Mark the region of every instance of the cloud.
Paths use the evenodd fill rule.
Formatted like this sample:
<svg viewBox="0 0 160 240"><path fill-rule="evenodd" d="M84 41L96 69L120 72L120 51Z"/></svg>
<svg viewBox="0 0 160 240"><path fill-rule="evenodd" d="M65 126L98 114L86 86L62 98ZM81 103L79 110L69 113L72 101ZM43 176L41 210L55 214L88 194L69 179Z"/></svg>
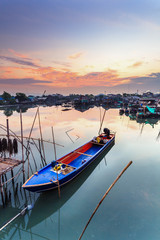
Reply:
<svg viewBox="0 0 160 240"><path fill-rule="evenodd" d="M22 58L28 60L32 60L32 59L28 57L28 56L15 51L16 50L10 49L7 50L12 53L14 56Z"/></svg>
<svg viewBox="0 0 160 240"><path fill-rule="evenodd" d="M151 73L149 76L149 77L156 78L160 80L160 73L158 72L156 73Z"/></svg>
<svg viewBox="0 0 160 240"><path fill-rule="evenodd" d="M35 84L51 83L51 81L42 80L38 80L31 78L27 78L17 79L19 78L15 79L16 78L12 79L2 79L1 77L0 81L0 85L31 85L29 84L34 85L32 84L36 85Z"/></svg>
<svg viewBox="0 0 160 240"><path fill-rule="evenodd" d="M143 62L139 61L140 62L135 62L135 63L129 66L129 68L135 68L140 66L143 65Z"/></svg>
<svg viewBox="0 0 160 240"><path fill-rule="evenodd" d="M141 91L146 91L147 89L151 89L149 90L155 92L159 91L160 87L160 73L158 72L156 73L152 73L146 76L134 76L130 77L130 82L129 84L125 84L124 83L123 88L126 88L127 92L129 88L131 93L132 90L132 92L137 90L137 89ZM121 87L120 85L117 87Z"/></svg>
<svg viewBox="0 0 160 240"><path fill-rule="evenodd" d="M0 70L1 74L0 79L0 85L11 87L15 85L17 89L17 87L21 86L22 90L24 85L29 87L36 86L43 86L47 87L51 89L53 88L62 89L80 89L87 89L91 92L91 89L105 89L103 88L111 89L115 89L117 91L122 89L126 91L129 89L134 91L138 89L143 91L147 89L159 90L160 82L160 72L155 73L151 73L145 76L140 76L120 77L118 70L108 69L103 72L99 72L93 71L89 73L81 75L77 72L73 72L66 69L61 69L53 67L35 67L26 65L29 67L24 66L14 67L0 66ZM132 65L138 65L141 64L137 62Z"/></svg>
<svg viewBox="0 0 160 240"><path fill-rule="evenodd" d="M160 73L152 73L146 76L138 77L139 76L133 77L131 79L132 83L137 84L141 84L149 86L153 86L154 85L158 87L159 90L160 82Z"/></svg>
<svg viewBox="0 0 160 240"><path fill-rule="evenodd" d="M39 67L41 68L34 69L30 69L31 75L32 76L37 76L34 78L32 77L16 78L16 75L14 75L14 78L9 77L3 78L4 76L0 78L0 84L7 85L39 85L43 85L61 88L69 88L76 87L74 88L93 87L98 87L102 86L107 87L113 87L113 86L126 84L130 82L130 79L126 78L120 78L117 71L109 69L108 71L104 72L93 72L83 75L79 75L78 73L69 71L60 71L54 68L50 67ZM7 69L10 73L10 69L7 68L6 71ZM12 76L7 74L6 74L6 76Z"/></svg>
<svg viewBox="0 0 160 240"><path fill-rule="evenodd" d="M67 58L72 59L77 59L81 57L81 56L85 54L83 52L79 52L77 53L76 53L72 55L71 55Z"/></svg>
<svg viewBox="0 0 160 240"><path fill-rule="evenodd" d="M35 68L39 67L39 66L31 61L19 59L18 58L3 56L1 54L0 59L1 59L5 61L9 61L15 63L26 66L37 67Z"/></svg>
<svg viewBox="0 0 160 240"><path fill-rule="evenodd" d="M58 65L69 68L71 67L71 64L66 62L55 61L51 61L55 64Z"/></svg>
<svg viewBox="0 0 160 240"><path fill-rule="evenodd" d="M79 88L86 86L111 86L126 84L130 82L130 79L126 78L120 78L116 70L109 70L105 72L93 72L83 75L79 75L78 73L74 72L69 72L71 71L66 72L58 71L54 69L50 72L44 72L44 69L42 75L43 79L51 80L53 81L53 85L57 87L75 87Z"/></svg>

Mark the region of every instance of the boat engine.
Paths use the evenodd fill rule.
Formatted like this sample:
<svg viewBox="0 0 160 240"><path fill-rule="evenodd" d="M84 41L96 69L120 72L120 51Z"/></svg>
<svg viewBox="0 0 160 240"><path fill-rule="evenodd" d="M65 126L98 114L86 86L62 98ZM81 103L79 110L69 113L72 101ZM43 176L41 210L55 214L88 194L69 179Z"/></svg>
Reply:
<svg viewBox="0 0 160 240"><path fill-rule="evenodd" d="M103 130L105 134L107 137L107 139L110 135L110 130L108 128L104 128L104 130Z"/></svg>

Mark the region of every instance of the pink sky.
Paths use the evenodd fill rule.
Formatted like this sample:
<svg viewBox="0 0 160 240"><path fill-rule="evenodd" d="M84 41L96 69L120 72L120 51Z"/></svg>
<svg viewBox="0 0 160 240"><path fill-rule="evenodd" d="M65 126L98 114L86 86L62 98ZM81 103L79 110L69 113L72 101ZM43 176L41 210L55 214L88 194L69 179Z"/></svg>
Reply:
<svg viewBox="0 0 160 240"><path fill-rule="evenodd" d="M159 68L160 56L159 44L160 34L160 22L158 9L160 5L158 1L152 3L137 0L132 4L122 0L114 2L101 0L101 4L97 1L91 5L89 0L86 0L83 4L78 1L74 2L70 0L62 5L55 1L46 0L44 5L43 1L38 4L34 2L27 3L23 0L20 3L15 1L8 3L3 0L0 3L0 34L1 41L0 52L0 94L4 91L15 93L20 91L29 94L42 94L46 89L46 93L51 94L56 92L65 94L74 93L91 93L95 94L104 93L133 92L150 90L155 92L160 91L160 72Z"/></svg>

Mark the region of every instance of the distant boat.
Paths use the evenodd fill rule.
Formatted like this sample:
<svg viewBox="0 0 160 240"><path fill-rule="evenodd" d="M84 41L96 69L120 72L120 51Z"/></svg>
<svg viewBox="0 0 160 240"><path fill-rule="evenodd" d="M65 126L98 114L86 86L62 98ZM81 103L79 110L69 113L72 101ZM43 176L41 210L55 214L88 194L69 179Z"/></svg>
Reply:
<svg viewBox="0 0 160 240"><path fill-rule="evenodd" d="M110 133L110 129L104 128L104 133L103 133L97 137L94 137L92 140L73 151L57 160L52 162L34 174L24 183L22 187L27 190L34 192L41 192L57 188L69 182L82 172L85 168L93 162L96 158L100 157L107 148L113 143L115 139L115 135L114 133Z"/></svg>
<svg viewBox="0 0 160 240"><path fill-rule="evenodd" d="M119 111L119 114L122 115L123 115L125 111L123 111L125 110L121 108Z"/></svg>
<svg viewBox="0 0 160 240"><path fill-rule="evenodd" d="M66 108L62 109L62 111L68 111L73 109L71 108Z"/></svg>

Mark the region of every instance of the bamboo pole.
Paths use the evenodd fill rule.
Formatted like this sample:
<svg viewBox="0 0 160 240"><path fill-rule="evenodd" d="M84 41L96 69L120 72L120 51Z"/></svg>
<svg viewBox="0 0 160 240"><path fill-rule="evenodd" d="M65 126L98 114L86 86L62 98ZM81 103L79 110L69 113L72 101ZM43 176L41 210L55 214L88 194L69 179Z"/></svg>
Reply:
<svg viewBox="0 0 160 240"><path fill-rule="evenodd" d="M52 135L54 148L55 160L57 160L56 151L55 140L53 127L51 127L52 131Z"/></svg>
<svg viewBox="0 0 160 240"><path fill-rule="evenodd" d="M38 139L39 147L39 149L36 143L33 138L31 138L33 143L37 149L39 153L41 158L41 161L43 164L44 167L43 158L41 151L40 139ZM35 163L37 167L36 160L35 162Z"/></svg>
<svg viewBox="0 0 160 240"><path fill-rule="evenodd" d="M16 197L18 190L18 183L16 185L15 192L14 193Z"/></svg>
<svg viewBox="0 0 160 240"><path fill-rule="evenodd" d="M37 171L37 166L35 158L32 150L30 146L30 151L34 162L36 171Z"/></svg>
<svg viewBox="0 0 160 240"><path fill-rule="evenodd" d="M31 129L29 135L27 143L27 150L29 149L29 140L30 140L33 129L36 119L38 112L38 107L33 121ZM28 150L26 154L26 159L28 159L28 179L29 177L29 164L30 166L29 159L29 152Z"/></svg>
<svg viewBox="0 0 160 240"><path fill-rule="evenodd" d="M121 172L117 177L115 180L108 189L104 195L101 200L98 204L91 216L86 225L85 228L84 228L82 233L78 240L82 240L81 239L86 229L94 215L103 201L112 188L122 175L132 163L132 161L130 161L127 165Z"/></svg>
<svg viewBox="0 0 160 240"><path fill-rule="evenodd" d="M56 161L57 159L56 152L56 148L54 142L55 144L55 140L53 126L52 128L52 135L54 148L55 158ZM58 189L58 193L60 199L60 186L58 178L58 170L57 173L57 177Z"/></svg>
<svg viewBox="0 0 160 240"><path fill-rule="evenodd" d="M7 117L6 122L7 134L8 142L9 140L9 119Z"/></svg>
<svg viewBox="0 0 160 240"><path fill-rule="evenodd" d="M21 132L21 139L22 145L21 143L22 149L22 154L23 168L23 184L25 181L25 174L24 161L24 154L23 141L23 129L22 116L22 112L20 108L20 118Z"/></svg>
<svg viewBox="0 0 160 240"><path fill-rule="evenodd" d="M4 177L5 175L5 181L7 181L7 177L5 172Z"/></svg>
<svg viewBox="0 0 160 240"><path fill-rule="evenodd" d="M31 206L29 205L26 207L19 213L10 220L2 227L0 228L0 232L1 231L6 227L18 217L21 215L24 215L26 211L26 210L30 210L31 208Z"/></svg>
<svg viewBox="0 0 160 240"><path fill-rule="evenodd" d="M68 132L72 131L74 128L71 129L65 132L66 134L72 142L73 144L74 142L70 136L69 136Z"/></svg>
<svg viewBox="0 0 160 240"><path fill-rule="evenodd" d="M11 169L11 177L13 186L14 188L14 176L13 169Z"/></svg>
<svg viewBox="0 0 160 240"><path fill-rule="evenodd" d="M11 191L9 189L9 198L8 196L9 199L9 203L11 200Z"/></svg>
<svg viewBox="0 0 160 240"><path fill-rule="evenodd" d="M38 138L29 137L31 138L24 136L23 135L23 139L27 139L38 140ZM13 134L8 135L11 137L21 138L22 137L17 135ZM46 140L44 140L42 141L48 143L53 144L53 142ZM65 147L63 145L56 143L54 144L58 146ZM0 136L6 136L7 138L7 135L5 134L0 134ZM20 139L17 140L21 143ZM1 125L1 124L0 123L0 125ZM3 128L3 130L4 130L4 129ZM11 131L11 130L10 129L10 131Z"/></svg>
<svg viewBox="0 0 160 240"><path fill-rule="evenodd" d="M3 207L5 206L5 203L3 193L3 185L1 183L1 175L0 177L0 185L1 195Z"/></svg>
<svg viewBox="0 0 160 240"><path fill-rule="evenodd" d="M100 125L101 123L101 106L100 108Z"/></svg>
<svg viewBox="0 0 160 240"><path fill-rule="evenodd" d="M6 121L7 135L8 143L7 146L9 143L9 119L7 117ZM10 150L9 152L9 157L11 157Z"/></svg>
<svg viewBox="0 0 160 240"><path fill-rule="evenodd" d="M40 117L39 106L38 108L38 114L39 128L40 132L41 142L43 154L45 164L47 165L46 158L45 157L45 153L43 139L41 125Z"/></svg>
<svg viewBox="0 0 160 240"><path fill-rule="evenodd" d="M7 194L4 182L6 182L4 180L4 176L2 173L1 178L2 182L1 180L1 186L3 190L4 196L4 200L6 206L7 203L7 196L6 198Z"/></svg>
<svg viewBox="0 0 160 240"><path fill-rule="evenodd" d="M42 154L41 147L41 143L40 139L38 139L39 149L40 154L41 158L41 160L43 167L45 166L44 161L44 156Z"/></svg>
<svg viewBox="0 0 160 240"><path fill-rule="evenodd" d="M34 118L31 129L29 135L28 139L29 138L30 140L31 136L33 129L36 119L38 113L38 109L37 107L37 111Z"/></svg>
<svg viewBox="0 0 160 240"><path fill-rule="evenodd" d="M9 119L7 117L6 122L7 133L7 137L9 143Z"/></svg>
<svg viewBox="0 0 160 240"><path fill-rule="evenodd" d="M9 199L8 196L7 190L7 186L3 189L5 189L4 193L5 191L5 205L7 205Z"/></svg>
<svg viewBox="0 0 160 240"><path fill-rule="evenodd" d="M29 157L29 153L27 154L28 162L28 179L29 177L29 164L30 166ZM27 149L29 148L29 142L28 144L28 148Z"/></svg>
<svg viewBox="0 0 160 240"><path fill-rule="evenodd" d="M106 109L105 109L102 119L99 130L98 134L100 134L102 126L104 119L106 111Z"/></svg>
<svg viewBox="0 0 160 240"><path fill-rule="evenodd" d="M18 172L15 176L11 175L13 176L2 184L2 185L6 184L18 176L19 176L22 171Z"/></svg>

